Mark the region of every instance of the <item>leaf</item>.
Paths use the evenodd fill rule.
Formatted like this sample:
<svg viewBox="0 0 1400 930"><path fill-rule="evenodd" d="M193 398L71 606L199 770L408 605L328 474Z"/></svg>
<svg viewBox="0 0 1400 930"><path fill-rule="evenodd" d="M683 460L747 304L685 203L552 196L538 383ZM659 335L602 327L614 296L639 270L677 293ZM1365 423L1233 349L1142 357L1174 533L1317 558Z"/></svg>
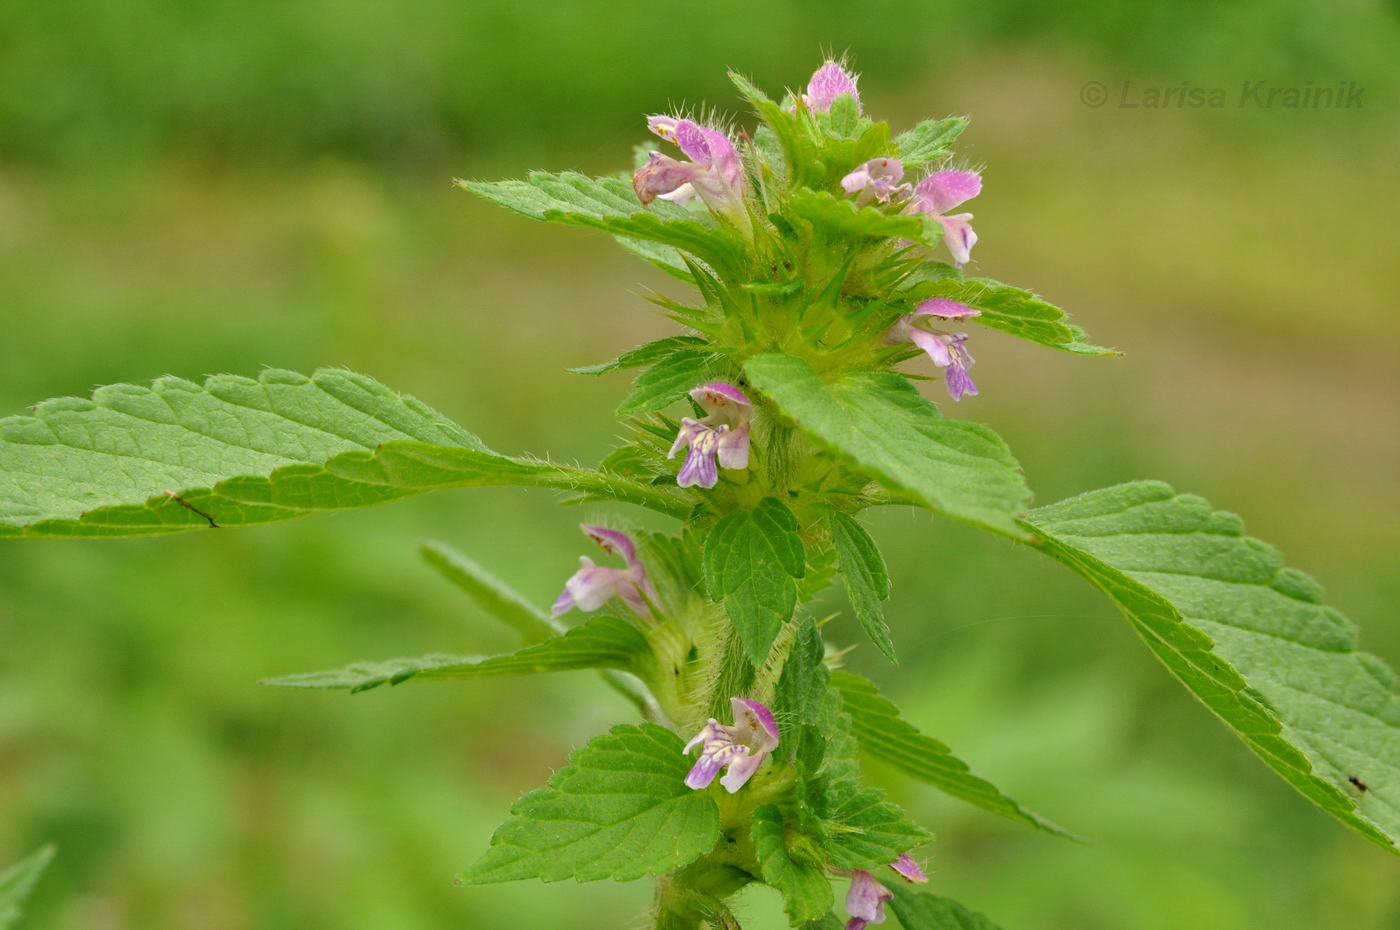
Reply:
<svg viewBox="0 0 1400 930"><path fill-rule="evenodd" d="M952 117L939 120L925 120L913 128L895 137L894 142L898 148L900 161L908 169L943 157L951 153L951 145L967 126L968 120L962 117Z"/></svg>
<svg viewBox="0 0 1400 930"><path fill-rule="evenodd" d="M609 217L630 217L640 212L650 212L663 220L694 221L695 216L682 206L659 200L646 208L641 207L630 184L622 178L608 177L594 179L572 171L556 174L533 172L524 180L513 179L494 182L456 180L457 186L500 205L535 219L578 225L580 220L602 220ZM683 260L673 247L656 242L619 238L620 242L631 251L683 280L690 279Z"/></svg>
<svg viewBox="0 0 1400 930"><path fill-rule="evenodd" d="M488 853L458 877L459 884L481 884L536 878L549 882L572 878L582 882L612 878L627 881L680 868L714 848L719 838L719 810L709 793L690 790L683 782L689 768L680 737L659 725L620 725L570 755L569 765L549 780L549 787L526 794L512 809L513 817L495 832Z"/></svg>
<svg viewBox="0 0 1400 930"><path fill-rule="evenodd" d="M744 366L751 382L804 430L892 489L905 492L924 506L1019 540L1027 535L1015 523L1031 497L1019 467L1002 440L987 427L945 418L903 378L889 373L852 373L824 380L806 361L780 353L752 357Z"/></svg>
<svg viewBox="0 0 1400 930"><path fill-rule="evenodd" d="M783 815L775 805L765 805L755 810L753 815L752 838L764 882L779 891L784 896L784 908L794 928L820 918L830 911L834 901L829 879L820 864L795 861L790 854L785 841Z"/></svg>
<svg viewBox="0 0 1400 930"><path fill-rule="evenodd" d="M755 101L755 109L780 143L786 164L788 185L791 189L812 188L824 185L825 167L818 159L816 146L806 128L795 115L784 110L772 100Z"/></svg>
<svg viewBox="0 0 1400 930"><path fill-rule="evenodd" d="M928 842L930 834L906 818L897 806L885 800L884 791L863 786L859 779L859 769L854 758L858 743L852 732L852 716L841 712L835 725L827 730L828 742L822 776L818 781L820 792L817 808L823 818L827 839L823 846L831 867L874 870L882 868L897 859L899 855Z"/></svg>
<svg viewBox="0 0 1400 930"><path fill-rule="evenodd" d="M834 724L836 713L826 701L830 674L825 664L825 645L814 622L808 618L801 623L787 655L775 692L774 704L775 716L780 729L780 745L795 749L796 729L804 724L827 730Z"/></svg>
<svg viewBox="0 0 1400 930"><path fill-rule="evenodd" d="M902 718L897 707L878 693L876 686L866 678L839 671L831 675L832 684L842 695L844 708L853 721L853 731L863 750L912 777L929 784L950 795L982 808L1058 836L1074 839L1078 837L1023 807L987 781L972 774L967 764L955 757L946 745L921 733Z"/></svg>
<svg viewBox="0 0 1400 930"><path fill-rule="evenodd" d="M426 561L471 598L480 608L519 631L526 644L538 643L564 632L566 628L492 575L474 561L441 542L427 541L420 548L420 553Z"/></svg>
<svg viewBox="0 0 1400 930"><path fill-rule="evenodd" d="M1071 324L1063 310L1039 298L1031 292L987 279L925 281L915 288L920 301L933 297L953 300L983 311L973 320L981 324L1042 345L1086 355L1115 356L1122 353L1088 344L1083 329Z"/></svg>
<svg viewBox="0 0 1400 930"><path fill-rule="evenodd" d="M772 103L771 98L746 76L733 70L727 72L728 76L740 93L744 97L756 106L763 103Z"/></svg>
<svg viewBox="0 0 1400 930"><path fill-rule="evenodd" d="M0 930L13 926L20 918L25 905L39 879L55 855L56 847L49 844L0 874Z"/></svg>
<svg viewBox="0 0 1400 930"><path fill-rule="evenodd" d="M492 677L588 669L608 669L630 673L644 679L651 676L653 654L647 639L628 621L602 614L563 634L510 654L492 657L466 657L438 654L369 663L356 663L341 669L291 675L264 680L263 684L294 688L363 691L385 684L397 685L410 679L427 680Z"/></svg>
<svg viewBox="0 0 1400 930"><path fill-rule="evenodd" d="M736 510L725 516L714 527L706 541L704 551L705 576L712 599L723 602L754 666L762 665L776 636L795 611L797 591L794 579L805 574L805 550L798 534L801 524L781 501L767 496L752 510Z"/></svg>
<svg viewBox="0 0 1400 930"><path fill-rule="evenodd" d="M600 375L614 371L647 366L670 354L676 349L702 347L708 345L707 341L700 337L681 335L656 340L624 353L613 361L597 365L567 369L572 373L587 375Z"/></svg>
<svg viewBox="0 0 1400 930"><path fill-rule="evenodd" d="M830 528L849 596L858 619L877 648L892 662L896 662L893 645L880 603L889 596L889 581L885 563L877 545L861 525L849 515L833 510L830 516Z"/></svg>
<svg viewBox="0 0 1400 930"><path fill-rule="evenodd" d="M1075 570L1110 596L1146 642L1174 675L1273 769L1318 806L1393 853L1400 838L1400 701L1393 672L1377 657L1358 651L1355 629L1343 615L1322 603L1322 589L1306 575L1284 565L1276 549L1244 535L1242 522L1232 514L1214 511L1200 496L1178 495L1161 482L1138 482L1096 491L1033 512L1026 521L1042 551Z"/></svg>
<svg viewBox="0 0 1400 930"><path fill-rule="evenodd" d="M786 213L809 222L817 234L828 241L845 241L897 237L916 239L922 238L924 227L923 221L919 216L888 215L872 206L857 208L852 201L838 198L829 192L800 191L787 200Z"/></svg>
<svg viewBox="0 0 1400 930"><path fill-rule="evenodd" d="M134 536L273 522L321 512L369 506L441 488L498 485L550 487L628 501L682 517L690 508L678 495L624 477L493 453L475 437L411 397L397 395L372 379L340 370L322 370L309 377L273 368L252 379L226 375L210 377L202 386L179 378L160 378L150 388L118 384L98 389L90 399L64 398L39 404L32 415L0 419L0 536Z"/></svg>
<svg viewBox="0 0 1400 930"><path fill-rule="evenodd" d="M917 891L912 888L897 882L889 882L885 885L894 893L889 905L905 930L1001 930L998 926L981 914L973 912L956 902L929 892Z"/></svg>
<svg viewBox="0 0 1400 930"><path fill-rule="evenodd" d="M868 121L861 120L860 105L852 94L841 94L833 100L826 115L829 131L838 139L857 140L868 125Z"/></svg>
<svg viewBox="0 0 1400 930"><path fill-rule="evenodd" d="M636 379L635 389L616 410L619 416L646 413L663 409L683 397L687 392L708 380L719 357L713 353L700 351L693 348L680 348L663 357Z"/></svg>

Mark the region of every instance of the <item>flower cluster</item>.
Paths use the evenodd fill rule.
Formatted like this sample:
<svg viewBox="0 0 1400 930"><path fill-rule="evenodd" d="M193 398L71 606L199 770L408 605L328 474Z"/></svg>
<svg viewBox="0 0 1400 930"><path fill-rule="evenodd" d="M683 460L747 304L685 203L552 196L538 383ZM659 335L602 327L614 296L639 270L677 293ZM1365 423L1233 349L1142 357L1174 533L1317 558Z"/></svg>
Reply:
<svg viewBox="0 0 1400 930"><path fill-rule="evenodd" d="M688 753L696 747L700 748L699 758L686 777L685 784L692 789L705 789L711 784L721 769L728 767L728 773L720 779L720 784L731 794L736 793L749 781L779 742L778 730L772 712L760 702L735 696L731 701L734 725L726 726L711 718L702 729L685 747L683 752Z"/></svg>
<svg viewBox="0 0 1400 930"><path fill-rule="evenodd" d="M856 870L851 873L851 882L845 903L849 918L845 930L863 930L870 923L883 923L885 919L884 905L894 894L868 870ZM909 883L924 883L928 880L915 861L906 853L888 866Z"/></svg>
<svg viewBox="0 0 1400 930"><path fill-rule="evenodd" d="M676 145L687 161L654 150L633 176L633 186L643 206L659 198L683 203L698 197L713 211L750 231L750 213L763 214L745 203L751 187L741 151L726 133L685 118L657 114L648 118L648 128L657 136ZM949 212L981 193L982 180L978 173L964 170L938 170L913 183L905 181L906 169L900 159L886 155L869 159L839 179L840 191L859 208L877 204L901 215L920 216L941 229L942 238L957 268L968 262L977 237L971 226L972 214ZM967 333L945 333L931 326L931 319L959 319L977 315L978 311L943 299L924 303L895 327L891 339L916 343L944 373L946 387L954 401L978 392L967 371L973 361L965 346ZM724 414L718 416L698 397L710 416L700 421L687 420L675 447L690 446L691 452L677 480L682 487L713 487L718 480L714 460L718 453L720 468L743 468L747 452L747 433L741 441L737 435L743 424ZM860 111L860 98L856 78L836 61L827 61L813 74L804 93L793 97L788 113L829 114L837 100L848 95ZM716 384L697 389L712 397L729 390L742 399L742 393L728 385ZM733 431L727 443L718 428L727 425ZM747 399L738 402L749 410Z"/></svg>

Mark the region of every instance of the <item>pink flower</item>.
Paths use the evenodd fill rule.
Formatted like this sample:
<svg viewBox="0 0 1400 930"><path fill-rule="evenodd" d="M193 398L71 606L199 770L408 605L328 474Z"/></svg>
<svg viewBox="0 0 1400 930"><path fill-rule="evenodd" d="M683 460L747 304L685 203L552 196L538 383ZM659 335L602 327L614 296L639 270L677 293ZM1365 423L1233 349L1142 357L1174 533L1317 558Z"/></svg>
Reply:
<svg viewBox="0 0 1400 930"><path fill-rule="evenodd" d="M966 333L951 334L931 327L931 320L961 320L980 315L981 311L957 302L941 298L933 298L920 304L912 314L897 323L890 337L893 342L910 341L925 351L936 366L944 370L945 384L953 400L958 401L965 395L975 395L979 392L967 371L975 362L963 345L969 338Z"/></svg>
<svg viewBox="0 0 1400 930"><path fill-rule="evenodd" d="M667 457L674 457L682 447L689 446L689 453L677 477L678 486L712 488L718 483L718 467L740 470L748 467L750 439L749 423L752 416L752 404L738 388L723 382L716 382L695 388L689 393L708 415L702 419L683 418L682 425Z"/></svg>
<svg viewBox="0 0 1400 930"><path fill-rule="evenodd" d="M635 544L627 535L618 531L587 525L581 525L582 531L608 553L622 555L627 566L622 569L599 566L586 556L580 556L581 567L566 583L565 588L552 607L552 615L557 617L576 607L586 612L598 610L614 597L618 597L635 612L644 616L649 615L648 598L655 600L656 594L650 583L644 566L637 558Z"/></svg>
<svg viewBox="0 0 1400 930"><path fill-rule="evenodd" d="M900 856L890 867L908 882L919 884L929 881L917 864L906 852Z"/></svg>
<svg viewBox="0 0 1400 930"><path fill-rule="evenodd" d="M845 903L850 918L846 925L846 930L863 930L870 923L881 923L885 922L884 902L893 897L893 893L876 880L871 872L864 870L855 870L852 875L852 880Z"/></svg>
<svg viewBox="0 0 1400 930"><path fill-rule="evenodd" d="M814 112L828 112L834 101L843 94L849 94L854 98L859 111L860 100L855 77L834 61L828 60L814 73L802 98L808 109Z"/></svg>
<svg viewBox="0 0 1400 930"><path fill-rule="evenodd" d="M863 206L873 199L882 202L888 202L892 196L908 192L909 186L899 184L903 177L904 171L902 163L897 159L885 157L870 160L859 166L840 181L845 192L857 194L857 206Z"/></svg>
<svg viewBox="0 0 1400 930"><path fill-rule="evenodd" d="M731 795L744 786L779 742L779 734L771 710L757 701L735 697L731 701L734 725L726 726L711 718L700 732L686 745L683 752L688 753L698 745L701 749L700 756L685 779L686 786L698 790L708 787L722 768L728 767L727 773L719 782Z"/></svg>
<svg viewBox="0 0 1400 930"><path fill-rule="evenodd" d="M653 152L648 163L634 174L633 185L640 201L645 205L660 197L682 203L697 195L712 209L733 214L740 213L747 181L738 153L733 144L723 133L702 126L690 120L663 116L648 117L648 129L666 141L675 143L690 161L682 162L658 152Z"/></svg>
<svg viewBox="0 0 1400 930"><path fill-rule="evenodd" d="M944 228L947 245L956 265L960 267L970 259L970 250L978 239L970 224L973 214L946 215L948 211L979 194L982 187L982 180L976 173L955 171L942 171L925 178L914 188L914 198L906 209L909 213L925 213L937 220Z"/></svg>

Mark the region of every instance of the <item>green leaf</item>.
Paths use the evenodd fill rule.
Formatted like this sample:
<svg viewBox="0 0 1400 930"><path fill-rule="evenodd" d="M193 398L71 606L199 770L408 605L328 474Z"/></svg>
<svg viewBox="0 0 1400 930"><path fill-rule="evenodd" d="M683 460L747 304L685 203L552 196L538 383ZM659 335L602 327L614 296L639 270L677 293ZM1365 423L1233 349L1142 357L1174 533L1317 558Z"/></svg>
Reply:
<svg viewBox="0 0 1400 930"><path fill-rule="evenodd" d="M834 726L828 729L827 761L818 780L820 795L815 806L823 820L827 839L822 845L831 866L839 868L876 870L888 865L901 854L928 842L930 834L906 818L897 806L885 800L884 791L863 786L859 779L859 769L854 758L858 743L852 732L853 722L849 713L840 713Z"/></svg>
<svg viewBox="0 0 1400 930"><path fill-rule="evenodd" d="M765 661L773 641L795 610L797 593L795 580L805 574L805 554L798 520L782 502L768 496L752 510L735 510L716 523L705 543L704 562L706 580L712 599L723 602L752 662L758 667Z"/></svg>
<svg viewBox="0 0 1400 930"><path fill-rule="evenodd" d="M763 805L753 813L752 838L764 882L779 891L784 897L784 908L794 928L820 918L830 911L834 901L829 879L819 863L794 860L787 847L782 813L775 805Z"/></svg>
<svg viewBox="0 0 1400 930"><path fill-rule="evenodd" d="M340 370L322 370L309 377L282 370L265 370L257 380L226 375L211 377L202 385L176 378L160 378L150 387L115 385L98 389L90 399L66 398L41 403L31 415L0 419L0 536L135 536L274 522L316 513L373 505L440 488L498 485L549 487L627 501L684 518L690 506L676 494L620 476L493 453L475 437L411 397L399 396L371 379Z"/></svg>
<svg viewBox="0 0 1400 930"><path fill-rule="evenodd" d="M998 926L982 915L971 911L955 901L927 892L919 891L897 882L889 882L885 885L894 893L889 905L905 930L1001 930Z"/></svg>
<svg viewBox="0 0 1400 930"><path fill-rule="evenodd" d="M1031 496L1018 465L1001 439L985 426L945 418L903 378L889 373L852 373L825 380L805 361L782 353L751 358L744 367L752 383L800 427L894 490L905 492L926 507L1020 540L1027 535L1015 523Z"/></svg>
<svg viewBox="0 0 1400 930"><path fill-rule="evenodd" d="M636 379L634 390L617 409L617 415L631 415L661 410L685 396L687 392L710 379L719 358L716 354L692 348L680 348L663 357Z"/></svg>
<svg viewBox="0 0 1400 930"><path fill-rule="evenodd" d="M263 684L294 688L363 691L388 683L395 685L411 679L430 680L492 677L588 669L608 669L630 673L644 679L651 676L653 653L647 639L627 621L608 615L600 615L563 634L507 655L491 657L466 657L438 654L369 663L356 663L341 669L291 675L265 680Z"/></svg>
<svg viewBox="0 0 1400 930"><path fill-rule="evenodd" d="M833 510L830 516L830 528L849 596L857 617L875 645L892 662L896 662L893 645L880 603L889 596L889 582L885 563L877 545L861 525L849 515Z"/></svg>
<svg viewBox="0 0 1400 930"><path fill-rule="evenodd" d="M829 131L838 139L857 140L868 125L868 121L862 120L859 104L852 94L841 94L832 102L826 115Z"/></svg>
<svg viewBox="0 0 1400 930"><path fill-rule="evenodd" d="M818 629L810 618L801 623L790 647L775 692L774 711L780 730L781 745L794 750L797 727L809 725L827 730L834 724L836 712L826 700L830 675L825 663L825 645Z"/></svg>
<svg viewBox="0 0 1400 930"><path fill-rule="evenodd" d="M842 695L844 708L853 721L853 731L863 750L912 777L929 784L950 795L992 812L1059 836L1074 839L1078 837L1026 809L985 780L972 774L966 764L954 756L946 745L921 733L901 717L897 707L878 693L876 686L864 677L838 671L831 675L832 684Z"/></svg>
<svg viewBox="0 0 1400 930"><path fill-rule="evenodd" d="M548 615L497 579L474 561L441 542L427 541L420 548L420 553L426 561L466 594L483 610L519 631L526 645L543 642L565 631L564 625Z"/></svg>
<svg viewBox="0 0 1400 930"><path fill-rule="evenodd" d="M915 294L920 301L935 297L953 300L980 310L982 314L972 319L981 324L1042 345L1086 355L1113 356L1121 354L1113 350L1090 345L1083 330L1071 324L1063 310L1039 298L1031 292L987 279L924 281L915 287Z"/></svg>
<svg viewBox="0 0 1400 930"><path fill-rule="evenodd" d="M967 126L968 120L962 117L952 117L939 120L926 120L909 130L895 137L894 142L898 149L900 160L906 169L939 159L950 153L952 144Z"/></svg>
<svg viewBox="0 0 1400 930"><path fill-rule="evenodd" d="M1192 495L1178 495L1161 482L1137 482L1097 491L1032 512L1026 522L1042 551L1075 570L1110 596L1153 651L1188 689L1227 723L1256 754L1315 804L1393 853L1400 841L1400 701L1393 672L1377 657L1358 651L1355 629L1343 615L1322 603L1321 588L1303 573L1286 567L1276 549L1244 535L1242 522L1231 513L1214 512L1207 501Z"/></svg>
<svg viewBox="0 0 1400 930"><path fill-rule="evenodd" d="M694 336L679 335L656 340L624 353L613 361L597 365L567 369L572 373L587 375L600 375L614 371L647 366L681 348L694 348L709 345L705 339Z"/></svg>
<svg viewBox="0 0 1400 930"><path fill-rule="evenodd" d="M793 189L823 187L826 171L825 166L818 160L816 145L803 124L795 115L784 110L776 103L770 100L755 102L756 110L780 143L786 164L788 185Z"/></svg>
<svg viewBox="0 0 1400 930"><path fill-rule="evenodd" d="M710 793L691 790L683 782L690 766L680 737L659 725L619 726L570 755L569 765L549 780L549 787L526 794L512 809L513 817L495 832L488 853L456 879L462 884L481 884L536 878L547 882L563 880L593 881L609 878L627 881L680 868L714 848L719 838L719 810Z"/></svg>
<svg viewBox="0 0 1400 930"><path fill-rule="evenodd" d="M829 913L818 919L810 922L804 925L803 930L843 930L845 923L835 913Z"/></svg>
<svg viewBox="0 0 1400 930"><path fill-rule="evenodd" d="M731 81L745 98L756 106L763 103L772 103L772 99L746 76L733 70L726 73Z"/></svg>
<svg viewBox="0 0 1400 930"><path fill-rule="evenodd" d="M573 172L557 174L534 172L525 180L513 179L495 182L456 180L457 185L488 200L535 219L577 225L583 221L633 217L636 213L649 212L664 221L694 221L696 216L682 206L659 200L646 208L641 207L630 184L622 178L608 177L595 179ZM666 271L684 280L690 279L684 263L674 247L657 242L618 237L625 247Z"/></svg>
<svg viewBox="0 0 1400 930"><path fill-rule="evenodd" d="M837 198L829 192L800 191L787 200L786 212L810 223L817 234L828 241L844 241L896 237L918 239L922 237L924 228L923 220L919 216L888 215L872 206L857 208L852 201Z"/></svg>
<svg viewBox="0 0 1400 930"><path fill-rule="evenodd" d="M56 851L53 845L49 844L0 874L0 930L13 926L21 918L23 908L39 879L51 861Z"/></svg>

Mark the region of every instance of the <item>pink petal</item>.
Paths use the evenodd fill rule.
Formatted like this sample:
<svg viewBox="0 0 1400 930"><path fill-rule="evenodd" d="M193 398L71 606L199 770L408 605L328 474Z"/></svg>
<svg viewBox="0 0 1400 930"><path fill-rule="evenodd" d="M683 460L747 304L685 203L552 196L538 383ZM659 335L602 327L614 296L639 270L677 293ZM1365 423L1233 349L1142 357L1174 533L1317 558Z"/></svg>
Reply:
<svg viewBox="0 0 1400 930"><path fill-rule="evenodd" d="M630 565L636 563L636 551L635 544L631 538L620 531L589 525L580 525L583 532L609 554L620 554Z"/></svg>
<svg viewBox="0 0 1400 930"><path fill-rule="evenodd" d="M736 757L730 762L728 772L720 780L720 784L731 794L737 793L750 779L760 766L766 757L766 753L754 754L749 754L747 747L739 746L735 750L744 750L744 754Z"/></svg>
<svg viewBox="0 0 1400 930"><path fill-rule="evenodd" d="M745 742L762 752L769 752L778 746L779 732L772 712L760 702L744 698L732 697L731 702L734 718L734 726L746 734Z"/></svg>
<svg viewBox="0 0 1400 930"><path fill-rule="evenodd" d="M854 97L859 109L860 101L855 78L834 61L828 61L813 74L809 82L804 100L808 108L815 112L827 112L835 100L843 94L849 94Z"/></svg>
<svg viewBox="0 0 1400 930"><path fill-rule="evenodd" d="M912 883L925 883L929 881L917 864L906 852L900 856L895 862L890 864L891 868L908 881Z"/></svg>
<svg viewBox="0 0 1400 930"><path fill-rule="evenodd" d="M960 267L970 260L970 251L978 239L969 222L973 218L971 214L958 214L950 216L941 216L937 218L945 230L945 242L954 260L956 266Z"/></svg>
<svg viewBox="0 0 1400 930"><path fill-rule="evenodd" d="M933 214L942 214L981 193L982 183L980 176L970 172L944 171L933 174L919 182L915 189L916 210Z"/></svg>
<svg viewBox="0 0 1400 930"><path fill-rule="evenodd" d="M744 425L722 436L717 445L717 455L719 466L726 469L737 470L748 469L750 453L750 430L748 425Z"/></svg>
<svg viewBox="0 0 1400 930"><path fill-rule="evenodd" d="M932 298L919 304L912 316L931 316L948 320L961 320L981 315L980 310L952 300L941 298Z"/></svg>

